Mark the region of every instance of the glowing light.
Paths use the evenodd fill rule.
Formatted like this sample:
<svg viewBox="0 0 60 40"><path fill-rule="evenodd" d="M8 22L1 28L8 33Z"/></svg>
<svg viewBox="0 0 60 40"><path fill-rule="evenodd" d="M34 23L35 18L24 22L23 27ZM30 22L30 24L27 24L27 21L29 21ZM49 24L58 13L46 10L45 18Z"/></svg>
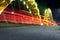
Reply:
<svg viewBox="0 0 60 40"><path fill-rule="evenodd" d="M29 8L27 4L27 10Z"/></svg>
<svg viewBox="0 0 60 40"><path fill-rule="evenodd" d="M0 15L8 5L13 1L15 0L0 0Z"/></svg>
<svg viewBox="0 0 60 40"><path fill-rule="evenodd" d="M39 24L42 26L43 26L43 23Z"/></svg>
<svg viewBox="0 0 60 40"><path fill-rule="evenodd" d="M31 0L27 0L29 1Z"/></svg>
<svg viewBox="0 0 60 40"><path fill-rule="evenodd" d="M10 12L13 14L14 14L14 12Z"/></svg>
<svg viewBox="0 0 60 40"><path fill-rule="evenodd" d="M11 4L12 1L16 1L14 0L9 0Z"/></svg>
<svg viewBox="0 0 60 40"><path fill-rule="evenodd" d="M30 14L32 13L30 9L28 10Z"/></svg>
<svg viewBox="0 0 60 40"><path fill-rule="evenodd" d="M24 6L25 4L28 10L29 8L29 13L37 16L40 17L40 22L41 20L41 18L39 9L37 3L36 4L35 0L21 0L19 1L23 1ZM50 25L47 23L50 23L48 19L52 19L51 20L53 19L51 9L49 7L47 10L46 8L44 15L44 19L42 20L45 20L45 24L48 26ZM6 1L1 0L0 3L1 1L0 5L1 3L0 10L0 15L3 11L13 0L6 0L8 1L4 0ZM41 22L40 25L44 25L44 22ZM14 12L10 12L13 14L14 14ZM24 16L23 15L23 17L24 17ZM51 23L52 25L52 22ZM54 24L54 23L53 22L53 24Z"/></svg>
<svg viewBox="0 0 60 40"><path fill-rule="evenodd" d="M36 0L25 0L25 1L29 8L30 11L31 9L31 13L40 17L40 13L36 2L34 1ZM35 12L36 12L36 13L35 14Z"/></svg>
<svg viewBox="0 0 60 40"><path fill-rule="evenodd" d="M5 0L3 1L1 0L0 3L1 4L5 2Z"/></svg>
<svg viewBox="0 0 60 40"><path fill-rule="evenodd" d="M24 0L19 0L22 2Z"/></svg>
<svg viewBox="0 0 60 40"><path fill-rule="evenodd" d="M52 12L50 8L46 9L44 13L45 19L53 19L52 14Z"/></svg>
<svg viewBox="0 0 60 40"><path fill-rule="evenodd" d="M29 13L31 14L32 13L30 9Z"/></svg>
<svg viewBox="0 0 60 40"><path fill-rule="evenodd" d="M26 4L24 0L23 4L25 5Z"/></svg>

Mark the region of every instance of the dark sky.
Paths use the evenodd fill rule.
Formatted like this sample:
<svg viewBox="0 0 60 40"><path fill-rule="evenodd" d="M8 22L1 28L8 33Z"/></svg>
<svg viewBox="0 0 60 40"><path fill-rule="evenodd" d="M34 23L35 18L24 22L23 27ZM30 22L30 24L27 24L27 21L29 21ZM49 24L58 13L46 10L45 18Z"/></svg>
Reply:
<svg viewBox="0 0 60 40"><path fill-rule="evenodd" d="M43 5L44 2L48 7L53 8L59 8L60 6L60 1L56 0L35 0L40 3L41 1Z"/></svg>
<svg viewBox="0 0 60 40"><path fill-rule="evenodd" d="M50 0L49 2L48 0L48 5L52 10L53 16L55 21L60 22L60 1L56 0Z"/></svg>
<svg viewBox="0 0 60 40"><path fill-rule="evenodd" d="M44 9L45 7L45 9L49 7L50 8L51 8L53 15L54 20L58 22L60 22L60 1L56 0L36 0L40 8L41 6L43 10L41 11L42 10L39 10L43 13L42 11L45 10ZM42 7L42 5L43 5L43 6Z"/></svg>

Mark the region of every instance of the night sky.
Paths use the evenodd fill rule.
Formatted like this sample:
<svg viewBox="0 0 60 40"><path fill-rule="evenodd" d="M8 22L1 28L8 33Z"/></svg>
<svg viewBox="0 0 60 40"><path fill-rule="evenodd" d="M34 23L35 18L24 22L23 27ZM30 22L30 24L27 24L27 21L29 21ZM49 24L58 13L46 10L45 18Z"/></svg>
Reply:
<svg viewBox="0 0 60 40"><path fill-rule="evenodd" d="M44 9L51 8L53 15L53 17L56 22L60 22L60 7L59 3L60 5L60 1L56 0L37 0L35 1L39 4L38 5L41 15L43 15L44 11L46 10ZM18 1L20 0L16 0L16 1L11 3L8 7L12 7L10 8L18 10L21 9L26 10L26 7L20 2Z"/></svg>
<svg viewBox="0 0 60 40"><path fill-rule="evenodd" d="M51 8L53 15L53 17L56 22L60 22L60 1L56 0L36 0L38 4L39 8L41 12L41 14L43 14L45 9L47 8Z"/></svg>

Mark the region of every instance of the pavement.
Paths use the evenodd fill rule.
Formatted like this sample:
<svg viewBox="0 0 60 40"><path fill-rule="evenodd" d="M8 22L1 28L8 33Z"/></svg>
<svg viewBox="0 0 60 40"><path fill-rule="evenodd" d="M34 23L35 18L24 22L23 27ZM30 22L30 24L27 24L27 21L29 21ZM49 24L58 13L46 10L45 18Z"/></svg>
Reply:
<svg viewBox="0 0 60 40"><path fill-rule="evenodd" d="M27 25L23 26L23 25L19 27L12 27L0 28L0 40L60 40L60 27L58 26L53 26L55 27L50 26L52 27L48 26L49 27L45 26L33 25L29 25L25 26Z"/></svg>

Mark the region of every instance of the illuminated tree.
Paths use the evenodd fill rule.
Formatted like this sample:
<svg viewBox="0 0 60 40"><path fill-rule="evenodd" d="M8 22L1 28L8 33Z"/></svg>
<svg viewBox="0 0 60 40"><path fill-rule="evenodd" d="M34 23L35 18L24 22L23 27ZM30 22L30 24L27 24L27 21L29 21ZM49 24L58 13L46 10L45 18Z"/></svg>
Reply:
<svg viewBox="0 0 60 40"><path fill-rule="evenodd" d="M40 17L40 12L38 8L37 3L36 4L35 0L21 0L19 1L23 2L24 6L25 4L26 6L29 11L29 13L34 15ZM6 7L13 1L15 0L0 0L0 15Z"/></svg>
<svg viewBox="0 0 60 40"><path fill-rule="evenodd" d="M44 20L45 20L47 25L48 25L49 20L52 21L51 23L55 22L53 21L52 12L50 8L49 8L45 10L44 15Z"/></svg>
<svg viewBox="0 0 60 40"><path fill-rule="evenodd" d="M28 10L29 9L30 14L32 14L36 16L40 17L40 11L39 11L37 3L36 4L35 0L24 0L23 2L24 6L25 4Z"/></svg>
<svg viewBox="0 0 60 40"><path fill-rule="evenodd" d="M50 19L52 20L53 19L52 14L52 12L50 8L49 8L45 10L44 14L45 20Z"/></svg>
<svg viewBox="0 0 60 40"><path fill-rule="evenodd" d="M0 0L0 15L6 7L13 1L15 0Z"/></svg>

